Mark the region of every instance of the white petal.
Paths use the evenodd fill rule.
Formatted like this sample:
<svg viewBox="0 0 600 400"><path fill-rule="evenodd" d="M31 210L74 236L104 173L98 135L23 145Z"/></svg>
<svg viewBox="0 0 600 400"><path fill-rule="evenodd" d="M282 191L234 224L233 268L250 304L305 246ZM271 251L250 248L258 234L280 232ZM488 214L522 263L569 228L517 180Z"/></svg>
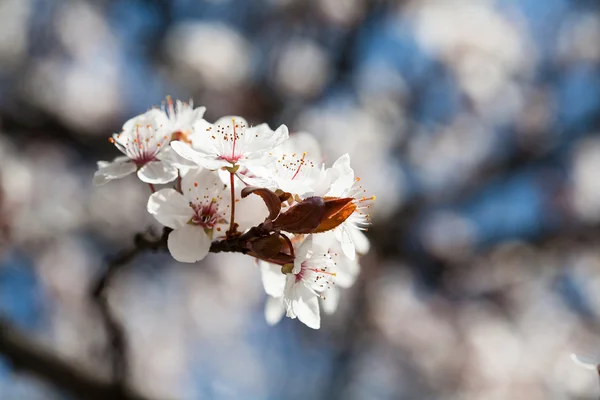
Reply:
<svg viewBox="0 0 600 400"><path fill-rule="evenodd" d="M218 159L216 155L212 155L200 152L193 149L187 144L183 142L179 141L171 141L171 147L182 157L188 160L193 162L198 165L211 170L219 169L219 168L231 166L231 163L225 160Z"/></svg>
<svg viewBox="0 0 600 400"><path fill-rule="evenodd" d="M182 157L199 165L200 165L202 154L192 148L191 146L184 142L180 141L172 141L170 144L174 151Z"/></svg>
<svg viewBox="0 0 600 400"><path fill-rule="evenodd" d="M213 139L212 136L217 136L213 133L218 129L214 125L203 119L198 119L193 125L193 131L192 135L188 137L191 141L191 148L204 154L218 154L219 149L216 145L216 139Z"/></svg>
<svg viewBox="0 0 600 400"><path fill-rule="evenodd" d="M267 152L282 144L289 136L288 126L282 125L276 130L273 132L267 124L264 123L250 128L246 129L246 137L251 139L246 144L245 149L252 152Z"/></svg>
<svg viewBox="0 0 600 400"><path fill-rule="evenodd" d="M352 260L347 257L343 253L338 255L335 259L337 268L335 270L336 274L335 281L336 285L344 288L348 288L352 286L355 282L360 270L358 262L358 257Z"/></svg>
<svg viewBox="0 0 600 400"><path fill-rule="evenodd" d="M197 120L202 119L205 113L206 109L206 107L202 106L201 107L197 107L193 112L193 120Z"/></svg>
<svg viewBox="0 0 600 400"><path fill-rule="evenodd" d="M124 131L134 129L135 125L136 125L143 114L142 114L131 118L124 123L122 127L123 132Z"/></svg>
<svg viewBox="0 0 600 400"><path fill-rule="evenodd" d="M97 164L98 169L100 169L110 165L114 163L119 163L130 162L131 160L129 157L125 156L117 156L112 162L104 161L98 161Z"/></svg>
<svg viewBox="0 0 600 400"><path fill-rule="evenodd" d="M354 183L354 172L350 165L350 158L348 154L342 156L333 164L332 169L337 171L338 175L331 185L330 190L328 194L331 196L343 196L347 190L351 188Z"/></svg>
<svg viewBox="0 0 600 400"><path fill-rule="evenodd" d="M203 168L190 169L182 178L182 191L187 200L194 203L206 196L210 198L221 196L223 198L221 201L227 204L229 201L228 191L225 191L225 186L220 179L217 173Z"/></svg>
<svg viewBox="0 0 600 400"><path fill-rule="evenodd" d="M304 198L305 197L310 197L310 195L314 193L314 188L310 185L304 182L296 180L286 179L280 179L276 182L278 183L278 188L282 190L293 194L297 194Z"/></svg>
<svg viewBox="0 0 600 400"><path fill-rule="evenodd" d="M276 297L282 297L283 295L286 282L286 276L281 271L281 267L275 264L265 262L261 260L260 265L262 282L266 293L271 296Z"/></svg>
<svg viewBox="0 0 600 400"><path fill-rule="evenodd" d="M231 163L225 160L219 159L215 157L208 157L200 159L202 163L198 164L205 168L211 170L217 170L226 167L231 167L232 165Z"/></svg>
<svg viewBox="0 0 600 400"><path fill-rule="evenodd" d="M120 157L114 161L110 163L103 162L102 165L99 169L94 175L93 184L97 186L102 185L114 179L118 179L126 176L136 171L136 165L132 162L128 161L128 158Z"/></svg>
<svg viewBox="0 0 600 400"><path fill-rule="evenodd" d="M282 125L278 127L274 133L272 140L274 141L274 146L276 146L280 145L286 140L289 138L289 131L287 127L287 126L282 124Z"/></svg>
<svg viewBox="0 0 600 400"><path fill-rule="evenodd" d="M148 201L147 208L148 212L154 216L157 221L163 225L173 229L177 229L187 224L194 214L193 210L190 208L189 203L182 194L171 188L160 190L152 194Z"/></svg>
<svg viewBox="0 0 600 400"><path fill-rule="evenodd" d="M336 229L336 237L339 241L341 245L343 253L352 260L356 258L356 252L354 243L350 235L348 227L344 224Z"/></svg>
<svg viewBox="0 0 600 400"><path fill-rule="evenodd" d="M297 132L290 135L288 140L283 143L279 149L283 149L283 153L296 153L301 154L306 151L307 158L319 165L323 162L323 158L318 140L312 134L305 132Z"/></svg>
<svg viewBox="0 0 600 400"><path fill-rule="evenodd" d="M236 223L238 223L240 231L244 231L265 221L269 214L268 209L261 197L256 195L251 195L242 199L239 190L236 198L240 201L236 204ZM244 187L243 183L236 178L236 189Z"/></svg>
<svg viewBox="0 0 600 400"><path fill-rule="evenodd" d="M132 118L125 122L122 128L123 131L134 130L136 125L141 125L154 124L158 125L167 123L168 121L167 116L160 109L152 108L144 113L136 116Z"/></svg>
<svg viewBox="0 0 600 400"><path fill-rule="evenodd" d="M269 325L274 325L278 323L284 315L285 311L285 307L281 297L277 298L269 296L265 304L265 319Z"/></svg>
<svg viewBox="0 0 600 400"><path fill-rule="evenodd" d="M238 116L228 115L229 116L224 116L218 119L212 126L220 126L225 132L233 134L233 127L232 120L239 126L243 126L247 127L246 130L252 129L246 120L242 117Z"/></svg>
<svg viewBox="0 0 600 400"><path fill-rule="evenodd" d="M162 161L165 161L178 168L187 168L196 167L197 164L182 157L172 148L172 147L168 146L158 154L157 158Z"/></svg>
<svg viewBox="0 0 600 400"><path fill-rule="evenodd" d="M321 302L324 311L328 314L333 314L337 309L339 304L340 294L340 290L335 287L333 287L326 292L326 298L323 298Z"/></svg>
<svg viewBox="0 0 600 400"><path fill-rule="evenodd" d="M192 263L203 259L209 252L211 240L202 227L195 225L186 224L182 227L170 233L168 239L168 247L171 254L176 261Z"/></svg>
<svg viewBox="0 0 600 400"><path fill-rule="evenodd" d="M590 370L597 371L598 373L598 361L593 359L589 357L578 355L572 352L571 357L572 361L577 365L583 368Z"/></svg>
<svg viewBox="0 0 600 400"><path fill-rule="evenodd" d="M196 168L190 169L186 174L182 176L182 180L181 185L184 195L190 199L192 199L185 194L188 192L198 191L198 194L206 189L204 188L213 184L215 180L214 179L209 181L210 176L215 175L215 172L210 172L206 170L201 167L196 166ZM195 197L196 193L189 195Z"/></svg>
<svg viewBox="0 0 600 400"><path fill-rule="evenodd" d="M137 174L140 180L147 183L154 184L162 184L170 182L175 180L178 176L178 171L176 167L166 162L160 161L153 161L148 163L141 167Z"/></svg>
<svg viewBox="0 0 600 400"><path fill-rule="evenodd" d="M340 172L336 169L330 168L326 169L326 170L322 168L316 180L313 184L313 195L318 196L324 196L331 192L331 188L332 182L334 182L338 179Z"/></svg>
<svg viewBox="0 0 600 400"><path fill-rule="evenodd" d="M357 254L367 254L371 248L371 244L368 237L359 229L353 226L348 226L348 233L350 234L350 238L354 244Z"/></svg>
<svg viewBox="0 0 600 400"><path fill-rule="evenodd" d="M305 239L297 250L296 250L294 263L294 267L292 271L293 274L298 274L301 270L301 265L306 259L308 255L309 251L311 251L313 247L313 235L308 235Z"/></svg>
<svg viewBox="0 0 600 400"><path fill-rule="evenodd" d="M330 249L338 246L337 241L334 231L335 230L331 230L326 232L316 234L312 234L314 243L315 244L324 249Z"/></svg>
<svg viewBox="0 0 600 400"><path fill-rule="evenodd" d="M266 166L273 163L275 158L272 156L261 152L257 152L252 154L247 154L246 157L239 160L238 163L241 166L243 166L249 169L253 169L259 167ZM271 148L265 146L266 149Z"/></svg>
<svg viewBox="0 0 600 400"><path fill-rule="evenodd" d="M318 297L316 296L307 288L304 285L300 284L296 291L296 298L292 299L291 304L293 312L298 318L302 322L309 327L313 329L320 329L320 312L319 308Z"/></svg>

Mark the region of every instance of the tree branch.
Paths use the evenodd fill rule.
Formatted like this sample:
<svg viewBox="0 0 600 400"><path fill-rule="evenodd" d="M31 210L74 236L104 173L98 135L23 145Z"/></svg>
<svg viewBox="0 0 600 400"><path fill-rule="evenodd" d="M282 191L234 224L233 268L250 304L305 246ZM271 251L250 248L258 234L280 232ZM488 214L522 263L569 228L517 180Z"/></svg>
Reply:
<svg viewBox="0 0 600 400"><path fill-rule="evenodd" d="M166 249L168 235L172 230L168 228L164 228L162 236L158 237L154 236L150 233L142 234L136 234L134 241L134 247L130 249L121 251L110 260L106 269L97 281L92 290L92 297L102 318L110 350L113 380L115 385L121 385L126 381L128 372L127 357L127 348L126 337L123 326L119 322L113 314L108 303L107 290L117 273L130 263L142 252L148 250L156 251Z"/></svg>
<svg viewBox="0 0 600 400"><path fill-rule="evenodd" d="M12 364L14 368L24 370L37 376L79 398L89 400L104 400L108 399L121 400L147 400L149 399L122 385L116 385L101 379L86 372L80 367L64 360L37 343L26 338L24 334L16 330L6 320L0 319L0 351Z"/></svg>
<svg viewBox="0 0 600 400"><path fill-rule="evenodd" d="M126 382L128 375L127 350L127 340L124 328L115 316L110 308L108 301L107 290L118 273L144 251L163 251L167 249L167 242L168 236L172 230L171 228L164 228L161 236L156 236L149 232L145 234L136 234L133 247L122 251L110 259L106 268L96 282L91 293L93 301L97 307L102 319L107 338L111 361L113 384L121 387ZM245 254L250 252L247 243L251 240L268 234L261 226L252 228L243 235L228 238L220 241L216 241L211 244L210 251L214 253L227 252L235 252Z"/></svg>
<svg viewBox="0 0 600 400"><path fill-rule="evenodd" d="M13 328L9 323L0 317L0 352L12 363L14 368L23 370L39 377L74 396L88 400L150 400L127 387L127 342L124 328L114 315L108 304L107 290L111 285L119 271L132 262L137 256L145 251L163 251L167 249L167 241L171 228L164 228L161 237L148 233L135 235L133 247L120 252L110 259L107 266L92 288L91 296L101 315L110 347L112 370L112 380L105 380L83 371L79 366L65 360L28 338L22 333ZM264 235L264 230L255 227L241 236L220 241L213 242L210 249L212 253L231 252L248 253L247 242L252 239Z"/></svg>

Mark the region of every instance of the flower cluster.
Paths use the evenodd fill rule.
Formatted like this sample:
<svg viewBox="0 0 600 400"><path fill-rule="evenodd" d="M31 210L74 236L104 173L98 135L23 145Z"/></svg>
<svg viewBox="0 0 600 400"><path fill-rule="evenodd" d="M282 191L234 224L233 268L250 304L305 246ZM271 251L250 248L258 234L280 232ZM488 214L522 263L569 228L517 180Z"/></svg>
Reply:
<svg viewBox="0 0 600 400"><path fill-rule="evenodd" d="M121 131L109 139L124 154L110 162L99 162L93 181L97 186L134 173L152 190L147 206L148 212L169 231L167 246L172 256L180 262L197 262L211 252L239 252L253 257L259 262L264 288L269 297L265 309L266 320L273 325L285 314L317 330L320 326L320 306L329 314L337 308L340 289L353 285L359 271L358 257L369 251L369 242L364 233L370 223L369 208L376 197L367 196L350 165L350 156L344 155L328 168L323 164L318 142L308 133L289 134L285 124L273 130L266 124L251 126L242 117L226 116L211 124L203 119L205 108L167 98L167 102L161 109L155 108L126 122ZM154 184L167 186L156 190ZM255 201L262 201L266 208Z"/></svg>

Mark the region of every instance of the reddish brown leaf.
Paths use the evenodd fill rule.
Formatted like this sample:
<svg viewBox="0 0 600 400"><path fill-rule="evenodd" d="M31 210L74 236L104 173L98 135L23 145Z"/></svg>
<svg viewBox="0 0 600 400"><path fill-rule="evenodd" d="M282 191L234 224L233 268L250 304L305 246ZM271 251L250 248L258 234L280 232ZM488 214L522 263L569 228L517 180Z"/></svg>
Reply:
<svg viewBox="0 0 600 400"><path fill-rule="evenodd" d="M275 229L279 229L287 232L300 234L311 233L320 225L325 211L325 202L322 197L314 196L308 198L293 206L285 212L280 214L278 218L273 221L274 227Z"/></svg>
<svg viewBox="0 0 600 400"><path fill-rule="evenodd" d="M319 233L331 230L335 228L344 222L356 209L356 205L352 202L348 202L341 209L333 208L332 206L331 210L335 209L338 211L333 214L328 217L329 218L324 218L317 228L312 233Z"/></svg>
<svg viewBox="0 0 600 400"><path fill-rule="evenodd" d="M328 197L324 197L325 205L325 211L323 219L328 219L346 207L350 203L355 199L351 198L342 198Z"/></svg>
<svg viewBox="0 0 600 400"><path fill-rule="evenodd" d="M268 219L274 220L279 214L281 209L281 201L278 195L277 195L269 189L249 186L242 189L241 193L242 199L253 193L260 196L263 200L269 210L269 214Z"/></svg>
<svg viewBox="0 0 600 400"><path fill-rule="evenodd" d="M261 257L255 253L251 252L247 254L254 257L255 257L264 261L265 261L276 264L281 265L289 264L294 262L294 257L288 254L280 252L270 257Z"/></svg>
<svg viewBox="0 0 600 400"><path fill-rule="evenodd" d="M282 249L283 245L278 233L275 233L268 236L259 238L250 242L250 246L253 252L257 254L261 258L268 258L276 256Z"/></svg>

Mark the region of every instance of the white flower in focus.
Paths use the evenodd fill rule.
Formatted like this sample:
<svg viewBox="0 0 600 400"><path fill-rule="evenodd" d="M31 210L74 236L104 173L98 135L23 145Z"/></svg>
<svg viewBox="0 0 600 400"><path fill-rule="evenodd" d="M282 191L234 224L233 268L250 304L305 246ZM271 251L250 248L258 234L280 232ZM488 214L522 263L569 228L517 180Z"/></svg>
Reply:
<svg viewBox="0 0 600 400"><path fill-rule="evenodd" d="M282 315L282 304L286 315L292 319L297 318L309 327L315 329L319 329L320 321L319 298L325 298L325 292L330 288L331 280L336 274L330 271L336 266L327 251L313 242L313 236L309 235L302 243L296 251L294 265L292 271L284 275L281 272L281 266L262 262L261 267L263 285L267 294L276 300L268 300L265 312L268 323L276 323Z"/></svg>
<svg viewBox="0 0 600 400"><path fill-rule="evenodd" d="M192 134L194 124L202 119L206 110L206 107L198 107L194 109L192 100L186 103L179 100L173 101L171 97L167 96L166 104L163 104L162 110L165 114L169 122L169 130L171 131L173 140L181 140L188 143L191 143L190 135Z"/></svg>
<svg viewBox="0 0 600 400"><path fill-rule="evenodd" d="M175 260L182 262L195 262L201 260L208 254L213 237L218 236L215 232L225 231L229 200L227 188L220 180L216 174L208 170L196 169L185 174L182 180L182 194L173 189L163 189L152 194L149 199L147 207L149 212L162 224L173 229L168 238L168 249Z"/></svg>
<svg viewBox="0 0 600 400"><path fill-rule="evenodd" d="M335 269L336 275L335 284L328 291L326 300L322 299L321 302L323 309L327 314L331 314L335 312L339 303L341 288L350 288L355 282L360 272L360 266L358 260L358 256L352 259L345 255L341 247L341 243L336 239L334 231L327 232L315 235L314 241L323 248L328 249L328 253L335 264Z"/></svg>
<svg viewBox="0 0 600 400"><path fill-rule="evenodd" d="M370 216L368 211L372 203L375 199L375 195L367 197L364 195L365 189L359 184L360 178L355 178L353 169L350 166L350 159L348 153L342 156L333 164L332 169L337 170L340 174L332 184L327 196L349 198L353 198L356 209L343 223L334 230L336 237L340 242L344 253L351 259L355 258L357 251L360 255L368 252L370 247L369 241L362 231L366 230L370 222Z"/></svg>
<svg viewBox="0 0 600 400"><path fill-rule="evenodd" d="M326 169L322 162L321 150L318 142L313 135L305 132L297 132L270 153L274 158L272 162L263 166L257 166L250 169L250 176L247 180L251 185L265 187L273 190L280 189L286 192L298 195L303 198L315 195L324 195L329 189L331 184L338 176L338 171L333 169Z"/></svg>
<svg viewBox="0 0 600 400"><path fill-rule="evenodd" d="M110 140L124 155L115 159L111 162L100 162L98 171L94 174L94 185L102 185L114 179L122 178L136 171L140 180L152 184L162 184L170 182L176 179L178 175L178 170L169 160L169 154L164 152L168 147L171 137L168 120L160 110L152 109L145 113L131 119L124 124L122 132L113 135Z"/></svg>
<svg viewBox="0 0 600 400"><path fill-rule="evenodd" d="M253 127L249 127L246 121L241 117L229 116L221 118L213 125L202 119L194 124L191 146L181 141L174 141L170 144L176 152L184 158L210 170L236 166L247 167L255 165L265 165L274 159L270 152L288 138L288 128L283 124L275 131L271 130L266 123Z"/></svg>
<svg viewBox="0 0 600 400"><path fill-rule="evenodd" d="M192 137L194 124L201 120L206 110L206 107L199 107L194 109L192 99L188 103L177 100L174 102L169 95L166 100L166 104L163 103L161 110L168 122L168 128L171 137L171 141L176 140L182 141L191 145L193 141ZM178 155L171 146L168 146L161 152L163 161L167 161L179 169L182 175L198 165Z"/></svg>

